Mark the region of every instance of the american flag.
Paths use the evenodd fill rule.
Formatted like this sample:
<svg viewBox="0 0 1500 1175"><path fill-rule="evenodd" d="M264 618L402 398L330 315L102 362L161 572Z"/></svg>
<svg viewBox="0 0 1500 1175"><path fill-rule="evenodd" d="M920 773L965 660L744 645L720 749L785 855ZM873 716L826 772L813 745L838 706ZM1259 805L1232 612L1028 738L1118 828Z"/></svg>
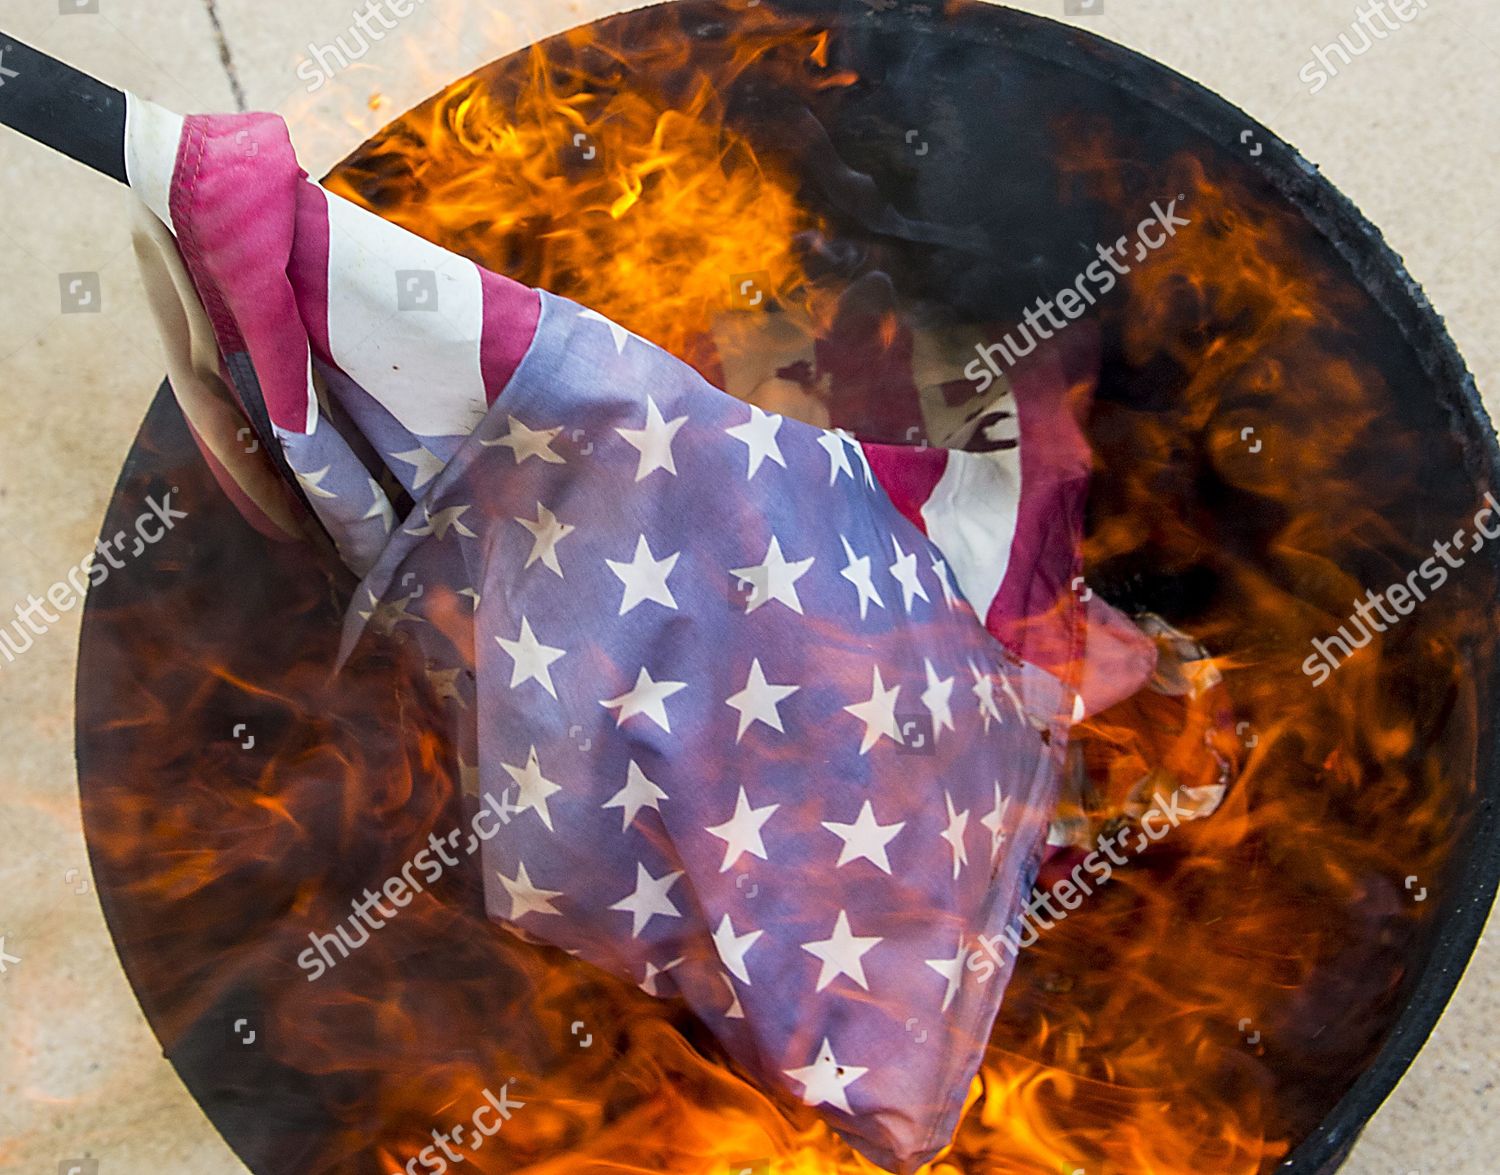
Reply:
<svg viewBox="0 0 1500 1175"><path fill-rule="evenodd" d="M965 945L1013 923L1039 859L1076 692L1003 637L1078 570L1076 544L1047 545L1049 496L1087 472L1087 458L1057 441L1045 493L1022 485L1023 432L975 453L870 444L746 405L710 385L688 365L590 309L487 272L309 183L274 115L182 118L131 98L128 158L132 185L154 218L138 234L144 275L157 296L174 388L207 458L240 508L266 532L293 539L310 511L362 579L346 616L346 650L372 630L417 642L450 718L464 776L478 796L508 805L511 816L483 851L488 912L524 938L553 944L663 997L680 997L760 1082L812 1107L880 1166L908 1171L950 1142L1009 975L977 981ZM1031 401L1061 402L1065 388L1041 366ZM1081 607L1057 622L1065 644L1079 640ZM247 452L245 421L257 424L270 452Z"/></svg>

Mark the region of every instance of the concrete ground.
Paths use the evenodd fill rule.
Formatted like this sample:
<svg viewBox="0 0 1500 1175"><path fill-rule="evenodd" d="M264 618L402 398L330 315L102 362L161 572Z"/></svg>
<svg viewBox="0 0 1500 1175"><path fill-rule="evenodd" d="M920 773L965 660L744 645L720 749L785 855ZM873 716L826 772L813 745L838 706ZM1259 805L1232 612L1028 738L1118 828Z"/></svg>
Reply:
<svg viewBox="0 0 1500 1175"><path fill-rule="evenodd" d="M1448 322L1483 389L1500 389L1500 340L1495 319L1500 251L1493 200L1500 185L1500 10L1486 0L1412 0L1418 18L1378 43L1314 96L1298 76L1314 45L1330 44L1355 20L1354 0L1268 0L1252 5L1176 0L1066 0L1074 20L1202 80L1295 143L1384 230ZM104 1174L242 1171L162 1058L123 978L88 878L72 754L72 683L79 614L71 612L16 665L0 667L0 762L6 763L0 801L0 1171L67 1171L66 1159L93 1157ZM124 192L3 130L0 135L0 405L9 422L0 433L0 601L20 601L58 580L90 549L123 456L163 370L129 252ZM312 44L328 44L350 28L353 0L0 0L0 30L182 112L265 107L287 115L309 171L318 175L379 125L451 78L540 36L631 5L630 0L433 0L361 62L310 99L295 71ZM1351 1175L1488 1175L1500 1145L1500 1060L1491 1035L1500 1010L1500 946L1490 933L1444 1020L1407 1078L1373 1122L1348 1168ZM59 276L98 273L101 312L59 314ZM1065 0L1020 6L1062 18Z"/></svg>

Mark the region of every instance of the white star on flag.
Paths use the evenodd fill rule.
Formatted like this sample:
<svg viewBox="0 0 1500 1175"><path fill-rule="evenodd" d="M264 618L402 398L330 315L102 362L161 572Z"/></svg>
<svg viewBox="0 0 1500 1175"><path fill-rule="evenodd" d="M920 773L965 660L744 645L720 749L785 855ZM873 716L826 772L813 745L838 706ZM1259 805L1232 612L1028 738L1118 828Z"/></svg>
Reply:
<svg viewBox="0 0 1500 1175"><path fill-rule="evenodd" d="M432 535L439 541L443 541L450 529L463 537L472 538L477 537L476 533L459 520L471 507L467 505L449 506L434 512L424 503L422 509L426 521L418 527L405 529L404 533L420 537Z"/></svg>
<svg viewBox="0 0 1500 1175"><path fill-rule="evenodd" d="M622 832L627 830L641 810L648 807L659 812L659 801L669 798L666 792L649 779L633 759L628 765L626 785L601 806L606 809L619 807L623 809Z"/></svg>
<svg viewBox="0 0 1500 1175"><path fill-rule="evenodd" d="M546 507L538 501L536 521L517 516L514 520L525 528L533 537L533 545L523 567L528 569L539 560L550 570L560 578L564 577L558 560L557 545L576 530L575 526L563 523Z"/></svg>
<svg viewBox="0 0 1500 1175"><path fill-rule="evenodd" d="M565 459L551 448L551 443L563 430L560 426L549 430L532 430L513 416L508 416L508 434L495 440L481 440L482 447L505 447L511 450L516 464L520 465L529 458L535 457L549 464L566 464Z"/></svg>
<svg viewBox="0 0 1500 1175"><path fill-rule="evenodd" d="M994 784L994 809L981 818L981 824L991 833L992 843L992 865L999 859L1002 847L1006 840L1004 829L1005 818L1010 804L1010 797L1002 798L1000 785L997 780Z"/></svg>
<svg viewBox="0 0 1500 1175"><path fill-rule="evenodd" d="M414 467L412 482L413 491L421 490L446 468L446 463L428 450L425 446L418 445L418 448L402 453L392 454L393 458Z"/></svg>
<svg viewBox="0 0 1500 1175"><path fill-rule="evenodd" d="M865 800L854 823L823 822L823 827L839 837L844 843L835 867L838 868L860 859L868 860L888 876L892 871L885 848L905 826L905 821L887 825L879 824L874 813L872 802Z"/></svg>
<svg viewBox="0 0 1500 1175"><path fill-rule="evenodd" d="M746 615L754 613L760 606L775 600L800 615L804 613L796 587L797 581L809 571L815 561L814 557L791 563L784 558L778 538L772 535L764 561L760 564L731 570L730 574L736 577L742 585L750 586L751 594L746 606Z"/></svg>
<svg viewBox="0 0 1500 1175"><path fill-rule="evenodd" d="M842 577L855 586L858 592L861 621L866 618L869 603L873 603L884 610L884 601L873 584L872 571L872 559L868 556L857 556L847 539L841 535L841 540L848 564L841 572Z"/></svg>
<svg viewBox="0 0 1500 1175"><path fill-rule="evenodd" d="M967 852L964 838L970 813L967 809L960 813L955 811L951 793L944 791L948 820L947 827L940 835L950 846L953 856L953 876L955 880L959 877L961 868L967 865Z"/></svg>
<svg viewBox="0 0 1500 1175"><path fill-rule="evenodd" d="M685 957L677 957L659 968L653 963L648 961L645 966L645 975L639 986L647 994L654 996L660 995L657 984L657 979L685 961Z"/></svg>
<svg viewBox="0 0 1500 1175"><path fill-rule="evenodd" d="M838 429L834 432L852 449L863 468L863 472L867 487L874 488L875 484L874 475L863 446L853 434L843 429Z"/></svg>
<svg viewBox="0 0 1500 1175"><path fill-rule="evenodd" d="M393 632L396 626L403 621L419 624L427 623L424 617L407 612L410 606L418 597L418 593L393 601L379 600L367 586L366 591L372 610L362 610L357 614L369 623L375 630L385 634Z"/></svg>
<svg viewBox="0 0 1500 1175"><path fill-rule="evenodd" d="M593 321L604 325L609 329L618 354L622 354L631 335L630 330L592 309L582 309L578 315L580 319Z"/></svg>
<svg viewBox="0 0 1500 1175"><path fill-rule="evenodd" d="M924 659L927 684L926 688L920 697L921 702L928 711L932 719L935 742L939 737L943 729L956 730L951 708L951 697L955 681L953 677L940 680L930 659Z"/></svg>
<svg viewBox="0 0 1500 1175"><path fill-rule="evenodd" d="M685 414L669 422L664 419L654 399L647 395L647 422L642 429L616 428L617 433L628 443L639 451L640 457L635 480L639 482L658 469L664 470L675 477L677 472L671 446L678 432L689 419Z"/></svg>
<svg viewBox="0 0 1500 1175"><path fill-rule="evenodd" d="M652 601L674 610L678 607L667 582L679 559L680 551L658 561L652 554L645 535L640 534L632 560L628 562L605 560L606 564L624 586L619 615L624 615L643 602Z"/></svg>
<svg viewBox="0 0 1500 1175"><path fill-rule="evenodd" d="M539 888L530 879L524 862L518 862L518 875L513 880L497 869L496 873L511 899L510 920L515 921L529 914L552 915L561 916L561 912L552 906L553 899L563 896L563 891L552 891Z"/></svg>
<svg viewBox="0 0 1500 1175"><path fill-rule="evenodd" d="M728 976L721 973L721 977L730 993L731 1001L729 1008L723 1014L725 1019L746 1019L738 994Z"/></svg>
<svg viewBox="0 0 1500 1175"><path fill-rule="evenodd" d="M781 805L773 804L760 808L750 806L744 787L740 786L734 813L727 822L704 829L711 835L725 841L726 847L721 872L728 871L746 852L763 860L768 858L760 831Z"/></svg>
<svg viewBox="0 0 1500 1175"><path fill-rule="evenodd" d="M725 913L712 937L718 953L726 968L737 978L748 986L751 982L748 972L745 957L750 949L764 932L760 929L736 936L729 915Z"/></svg>
<svg viewBox="0 0 1500 1175"><path fill-rule="evenodd" d="M852 1113L847 1097L847 1087L868 1073L868 1068L842 1064L835 1057L829 1040L825 1036L814 1064L804 1067L784 1070L785 1074L803 1086L802 1101L812 1107L825 1104L831 1105L847 1114Z"/></svg>
<svg viewBox="0 0 1500 1175"><path fill-rule="evenodd" d="M866 724L860 751L861 755L867 754L878 742L881 737L887 737L902 745L904 740L895 715L895 710L900 689L899 685L886 689L881 677L880 669L877 665L872 668L872 695L867 701L846 706L844 710Z"/></svg>
<svg viewBox="0 0 1500 1175"><path fill-rule="evenodd" d="M667 895L671 888L682 875L681 871L669 872L658 878L653 878L643 864L637 862L637 877L635 891L609 907L610 910L629 912L633 918L632 938L638 938L653 916L680 917L680 912Z"/></svg>
<svg viewBox="0 0 1500 1175"><path fill-rule="evenodd" d="M842 975L847 976L865 991L870 991L862 963L863 956L884 940L880 936L861 937L853 935L846 910L840 909L829 939L802 944L802 949L820 960L822 964L814 992L821 992L835 979Z"/></svg>
<svg viewBox="0 0 1500 1175"><path fill-rule="evenodd" d="M544 645L538 640L531 627L527 618L523 616L518 639L511 640L497 636L495 640L514 661L514 666L510 684L513 689L528 681L535 680L556 700L557 694L550 675L550 666L566 654L564 649Z"/></svg>
<svg viewBox="0 0 1500 1175"><path fill-rule="evenodd" d="M726 704L739 711L740 716L736 738L738 744L746 731L754 722L759 721L782 733L784 728L777 706L801 688L794 685L773 685L765 678L759 659L755 658L752 663L744 689L728 698Z"/></svg>
<svg viewBox="0 0 1500 1175"><path fill-rule="evenodd" d="M1013 708L1016 717L1023 722L1027 721L1027 716L1024 707L1013 686L1008 674L1002 672L998 674L1002 689Z"/></svg>
<svg viewBox="0 0 1500 1175"><path fill-rule="evenodd" d="M934 575L938 581L946 603L950 610L955 609L957 605L957 598L947 563L938 557L932 561L931 567Z"/></svg>
<svg viewBox="0 0 1500 1175"><path fill-rule="evenodd" d="M536 748L532 745L524 768L502 763L503 768L517 785L519 797L513 809L518 815L528 810L535 811L549 831L555 831L547 803L549 797L563 789L542 775Z"/></svg>
<svg viewBox="0 0 1500 1175"><path fill-rule="evenodd" d="M979 713L982 715L984 732L988 735L992 721L999 724L1003 721L998 709L994 694L994 678L990 675L982 672L970 661L970 669L974 679L972 691L978 702Z"/></svg>
<svg viewBox="0 0 1500 1175"><path fill-rule="evenodd" d="M668 681L654 682L646 668L642 667L639 671L636 683L632 689L614 698L601 700L600 704L606 708L619 709L616 717L617 727L623 726L627 720L638 715L643 715L651 719L663 730L669 733L671 729L665 707L665 701L686 687L686 683Z"/></svg>
<svg viewBox="0 0 1500 1175"><path fill-rule="evenodd" d="M463 698L458 689L458 678L462 672L462 668L437 669L429 665L424 671L438 701L453 700L461 706L465 705Z"/></svg>
<svg viewBox="0 0 1500 1175"><path fill-rule="evenodd" d="M367 478L372 497L372 504L369 510L362 516L361 521L378 518L382 520L385 531L388 535L394 526L395 516L394 509L387 495L377 481L373 478Z"/></svg>
<svg viewBox="0 0 1500 1175"><path fill-rule="evenodd" d="M830 461L830 486L835 483L840 473L847 474L853 481L853 473L844 439L845 434L824 430L817 439L817 443L826 451Z"/></svg>
<svg viewBox="0 0 1500 1175"><path fill-rule="evenodd" d="M905 552L896 537L891 535L896 560L889 569L891 574L900 584L903 590L905 611L910 614L914 599L919 597L925 602L931 602L920 581L916 555Z"/></svg>
<svg viewBox="0 0 1500 1175"><path fill-rule="evenodd" d="M318 471L311 473L296 473L295 477L308 493L320 498L329 499L338 498L336 493L323 489L321 483L331 471L331 464Z"/></svg>
<svg viewBox="0 0 1500 1175"><path fill-rule="evenodd" d="M925 960L926 965L945 979L947 983L941 1010L946 1013L960 986L962 973L967 957L965 949L960 944L957 954L951 959Z"/></svg>
<svg viewBox="0 0 1500 1175"><path fill-rule="evenodd" d="M776 437L783 422L782 416L767 413L752 405L750 409L751 417L747 423L725 429L727 435L745 444L748 450L748 465L747 480L753 479L764 461L769 459L786 469L786 463Z"/></svg>

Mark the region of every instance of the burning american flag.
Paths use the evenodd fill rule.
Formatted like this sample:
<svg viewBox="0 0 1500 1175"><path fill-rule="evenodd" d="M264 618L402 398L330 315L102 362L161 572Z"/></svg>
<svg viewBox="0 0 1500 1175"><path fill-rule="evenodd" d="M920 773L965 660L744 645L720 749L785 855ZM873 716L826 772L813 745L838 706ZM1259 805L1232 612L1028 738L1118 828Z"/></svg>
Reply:
<svg viewBox="0 0 1500 1175"><path fill-rule="evenodd" d="M590 309L488 272L308 182L275 116L181 118L131 98L127 140L130 182L146 207L137 241L183 412L221 485L259 530L290 541L327 542L360 581L346 613L345 653L372 636L415 642L441 691L464 778L508 817L483 848L488 913L520 937L557 946L663 997L680 997L761 1085L814 1108L880 1166L910 1171L947 1145L964 1107L1010 968L982 983L967 944L1013 924L1040 862L1071 722L1129 693L1151 671L1152 645L1076 586L1088 452L1071 418L1063 361L1046 353L1013 372L1014 403L982 420L979 452L874 444L737 401L665 351Z"/></svg>

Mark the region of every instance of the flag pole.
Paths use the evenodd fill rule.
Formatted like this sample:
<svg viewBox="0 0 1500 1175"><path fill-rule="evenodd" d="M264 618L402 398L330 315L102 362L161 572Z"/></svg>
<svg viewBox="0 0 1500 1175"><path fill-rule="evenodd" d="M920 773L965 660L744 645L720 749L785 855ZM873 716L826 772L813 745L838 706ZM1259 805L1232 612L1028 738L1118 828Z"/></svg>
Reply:
<svg viewBox="0 0 1500 1175"><path fill-rule="evenodd" d="M41 52L0 31L0 123L123 183L127 181L125 160L126 97L124 93Z"/></svg>

